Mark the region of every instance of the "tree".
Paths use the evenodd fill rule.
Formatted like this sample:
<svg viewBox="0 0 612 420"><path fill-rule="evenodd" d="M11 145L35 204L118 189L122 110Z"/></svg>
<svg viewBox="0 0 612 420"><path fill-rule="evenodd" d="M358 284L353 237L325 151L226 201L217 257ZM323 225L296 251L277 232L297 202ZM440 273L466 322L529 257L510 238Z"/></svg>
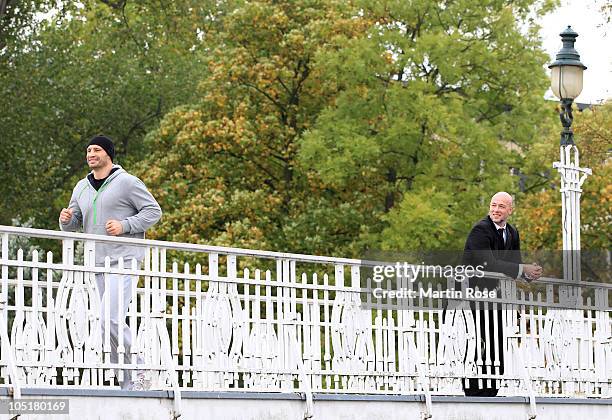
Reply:
<svg viewBox="0 0 612 420"><path fill-rule="evenodd" d="M583 185L583 191L581 199L581 248L587 250L610 250L612 242L612 225L611 221L612 207L612 162L610 158L610 144L612 144L612 103L608 103L575 114L574 126L575 140L580 152L580 165L592 169L593 175L588 177ZM552 162L559 161L559 143L558 132L547 137L533 155L528 158L527 167L534 173L541 173L540 178L548 179L526 199L519 213L519 220L524 232L525 242L531 249L562 250L561 203L558 172L551 170Z"/></svg>
<svg viewBox="0 0 612 420"><path fill-rule="evenodd" d="M339 191L299 165L297 158L302 134L313 125L321 110L332 102L342 87L335 78L329 80L315 58L322 51L339 49L350 39L364 34L367 22L357 16L356 11L342 2L301 1L295 2L254 1L247 3L225 19L207 63L209 74L199 84L200 102L174 109L146 139L153 153L142 165L140 173L164 209L164 217L154 232L156 236L171 240L331 254L344 254L364 220L369 203L363 200L358 191Z"/></svg>
<svg viewBox="0 0 612 420"><path fill-rule="evenodd" d="M510 176L510 168L520 166L547 118L542 98L548 83L542 66L548 59L540 50L536 27L527 20L530 7L537 6L540 13L548 9L551 2L466 1L445 3L423 1L343 4L332 2L250 2L225 19L215 50L207 62L210 73L200 84L202 101L172 111L147 139L153 152L140 171L160 199L166 215L155 234L166 239L338 255L358 255L365 247L457 247L471 224L486 211L486 201L495 190L512 189L518 181ZM433 218L447 220L448 229L424 229L423 221ZM397 238L419 238L402 242Z"/></svg>
<svg viewBox="0 0 612 420"><path fill-rule="evenodd" d="M32 218L36 227L56 227L58 210L67 204L74 181L85 174L84 152L87 139L100 132L110 135L117 143L119 163L128 167L146 153L142 143L143 136L157 124L167 110L193 99L196 85L203 75L202 58L206 53L208 34L230 6L227 2L182 0L173 2L129 1L67 3L62 10L57 10L6 48L0 68L0 131L2 135L0 154L4 157L0 174L0 223L9 224L16 217L23 221Z"/></svg>
<svg viewBox="0 0 612 420"><path fill-rule="evenodd" d="M305 136L301 154L304 164L312 167L323 180L348 190L360 187L374 205L375 212L368 246L392 250L461 249L470 226L485 214L490 196L498 190L517 191L518 178L511 176L511 169L519 167L550 118L545 111L542 98L548 83L543 67L548 58L540 49L536 28L528 17L528 10L535 8L536 13L543 13L551 7L551 2L468 1L438 2L422 0L409 2L362 2L363 17L374 23L367 36L354 39L341 50L320 58L327 63L328 77L342 80L344 87L332 105L324 110L313 127Z"/></svg>
<svg viewBox="0 0 612 420"><path fill-rule="evenodd" d="M28 33L34 32L41 20L36 19L36 15L48 13L52 10L60 11L64 9L61 3L55 0L32 0L28 1L20 0L0 0L0 59L5 59L8 54L11 50L14 44L18 43L28 36Z"/></svg>

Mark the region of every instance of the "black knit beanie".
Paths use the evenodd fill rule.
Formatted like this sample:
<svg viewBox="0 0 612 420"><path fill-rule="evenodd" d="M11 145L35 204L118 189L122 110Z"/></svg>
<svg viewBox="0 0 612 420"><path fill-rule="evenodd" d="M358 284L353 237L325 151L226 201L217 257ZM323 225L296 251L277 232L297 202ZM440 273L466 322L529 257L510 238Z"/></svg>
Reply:
<svg viewBox="0 0 612 420"><path fill-rule="evenodd" d="M97 145L103 148L110 157L112 162L114 161L115 155L115 149L113 141L109 137L102 135L97 135L92 138L89 142L87 146L88 147L92 145Z"/></svg>

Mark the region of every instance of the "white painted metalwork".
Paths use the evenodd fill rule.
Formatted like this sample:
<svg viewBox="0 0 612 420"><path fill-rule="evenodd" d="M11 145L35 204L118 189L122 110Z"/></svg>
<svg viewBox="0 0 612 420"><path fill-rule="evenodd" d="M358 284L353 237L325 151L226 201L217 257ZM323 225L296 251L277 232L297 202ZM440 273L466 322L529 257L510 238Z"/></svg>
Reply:
<svg viewBox="0 0 612 420"><path fill-rule="evenodd" d="M591 169L580 167L578 147L572 142L569 144L562 144L560 147L560 162L554 162L553 167L558 170L561 178L561 187L560 191L562 200L563 257L564 261L563 273L566 280L580 281L581 277L581 273L580 252L581 248L580 237L580 201L582 190L582 185L585 181L588 175L592 174Z"/></svg>
<svg viewBox="0 0 612 420"><path fill-rule="evenodd" d="M307 398L306 418L312 416L312 393L424 394L424 418L431 417L431 395L462 395L467 378L477 379L481 386L499 385L501 395L561 396L612 398L612 320L609 301L612 285L541 278L541 290L535 294L518 289L516 282L499 275L500 298L474 302L477 310L470 310L467 300L446 311L439 300L418 298L413 308L363 307L368 279L363 278L364 261L123 238L0 226L2 241L0 292L0 385L13 387L85 387L97 389L119 386L119 382L136 371L148 371L155 389L173 390L176 399L175 412L180 413L180 390L278 392L303 392ZM101 305L94 276L102 273L133 276L133 296L126 316L133 344L128 353L121 338L113 361L109 334L101 335ZM118 265L94 266L95 241L125 242L147 247L144 265L120 260ZM42 262L38 251L25 256L23 249L9 250L11 236L53 239L63 255L58 259L49 251ZM422 279L421 288L441 288L429 279ZM420 284L399 278L399 286L416 287ZM497 349L503 354L503 375L500 362ZM501 328L503 341L496 339ZM500 320L492 313L502 312Z"/></svg>

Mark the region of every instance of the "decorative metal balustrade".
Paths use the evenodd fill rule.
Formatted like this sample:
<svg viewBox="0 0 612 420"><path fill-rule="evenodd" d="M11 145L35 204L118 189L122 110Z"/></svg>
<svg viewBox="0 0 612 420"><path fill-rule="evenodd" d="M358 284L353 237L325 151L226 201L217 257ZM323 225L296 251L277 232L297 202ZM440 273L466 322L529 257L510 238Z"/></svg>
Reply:
<svg viewBox="0 0 612 420"><path fill-rule="evenodd" d="M468 378L476 379L480 387L497 384L501 395L534 395L612 398L612 319L609 302L612 286L604 283L571 283L556 279L543 279L536 295L517 288L517 282L500 276L500 297L474 302L472 311L467 300L451 308L430 296L405 309L381 305L364 308L364 293L369 293L364 261L146 240L139 240L0 226L1 243L0 314L0 386L10 386L18 394L23 387L117 387L124 377L137 370L146 370L151 376L153 389L173 390L179 411L180 390L284 392L304 392L311 412L312 392L338 393L424 394L428 402L430 395L461 395ZM96 273L131 274L135 299L130 302L127 320L135 344L127 354L119 339L119 362L111 363L109 336L101 334L101 304L94 278ZM134 261L121 261L115 266L95 267L94 258L96 240L146 246L146 259L140 267ZM20 242L42 239L61 250L61 256L18 247ZM399 286L417 287L420 283L399 278ZM501 328L503 340L496 339Z"/></svg>

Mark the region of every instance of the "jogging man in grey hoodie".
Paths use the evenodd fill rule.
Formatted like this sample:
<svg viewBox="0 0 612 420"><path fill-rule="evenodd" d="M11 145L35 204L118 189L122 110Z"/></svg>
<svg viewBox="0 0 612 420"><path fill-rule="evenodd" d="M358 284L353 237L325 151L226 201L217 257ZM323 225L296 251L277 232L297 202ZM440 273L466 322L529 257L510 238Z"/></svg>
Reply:
<svg viewBox="0 0 612 420"><path fill-rule="evenodd" d="M162 213L159 205L141 180L125 171L122 167L112 163L115 156L114 144L110 138L100 135L92 138L87 147L87 162L92 171L75 186L68 208L62 209L59 219L61 231L75 231L82 227L84 233L139 238L144 238L144 232L158 221ZM107 314L105 313L106 299L110 300L110 324L111 363L118 363L117 353L119 330L121 326L125 351L125 362L130 363L129 357L132 341L131 330L124 320L132 297L131 283L137 279L132 276L126 275L107 274L109 290L105 290L105 281L104 274L96 274L96 281L102 302L101 307L102 336L104 339ZM140 264L144 258L145 249L141 247L107 243L96 243L95 258L97 266L104 266L105 257L110 257L111 266L117 267L119 258L123 257L126 269L131 267L133 258ZM140 390L146 387L144 373L139 371L136 379L133 383L126 374L121 385L124 389ZM119 308L119 294L123 292L123 306ZM138 364L143 362L139 357Z"/></svg>

